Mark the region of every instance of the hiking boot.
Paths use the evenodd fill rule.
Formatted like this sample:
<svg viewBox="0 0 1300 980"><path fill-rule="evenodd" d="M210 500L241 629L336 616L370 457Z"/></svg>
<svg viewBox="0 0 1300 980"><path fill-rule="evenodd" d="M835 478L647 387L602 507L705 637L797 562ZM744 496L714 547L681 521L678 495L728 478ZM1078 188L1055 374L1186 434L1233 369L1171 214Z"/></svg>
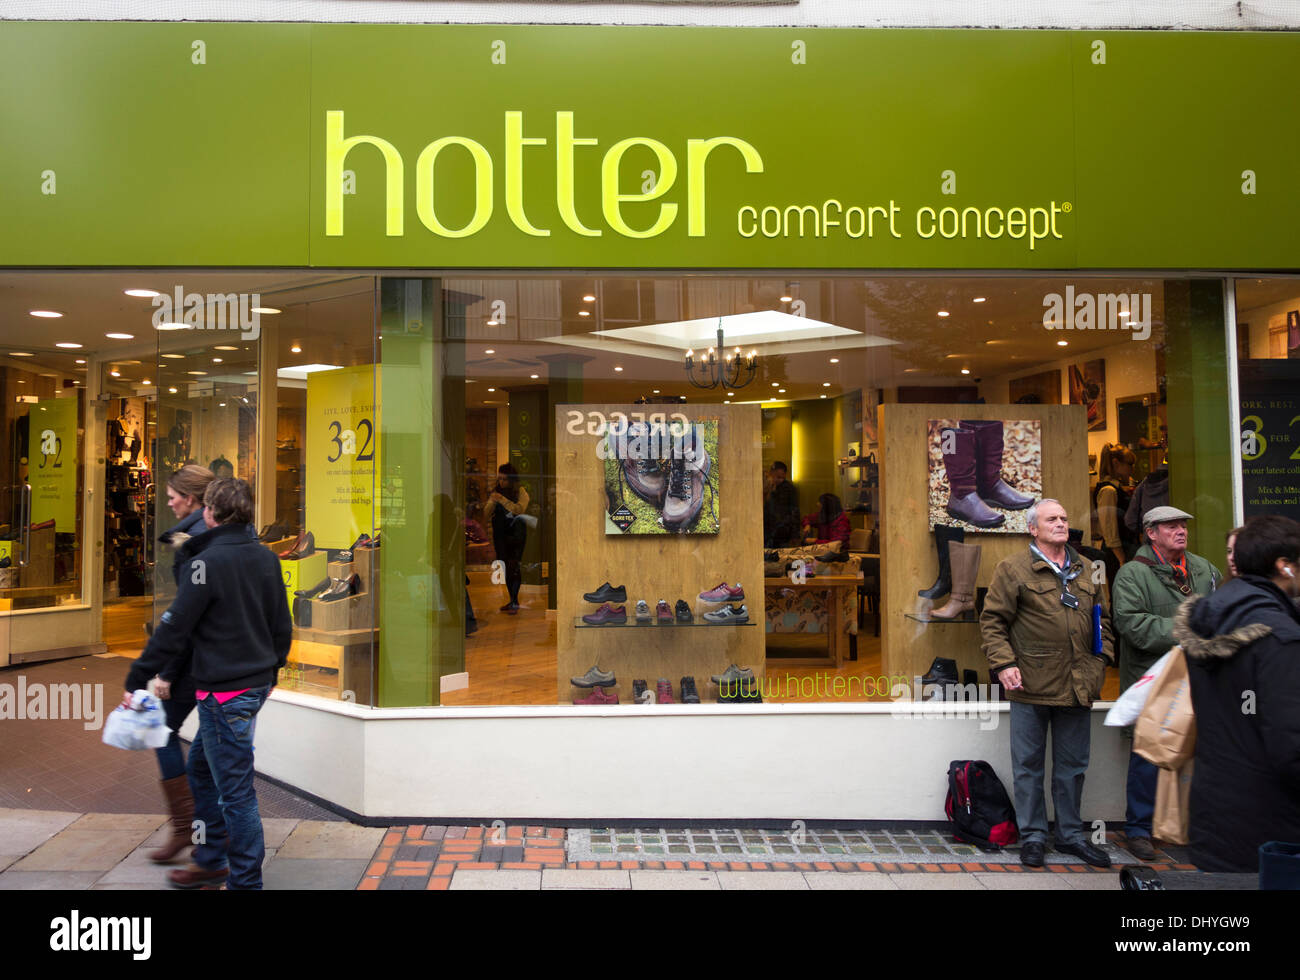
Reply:
<svg viewBox="0 0 1300 980"><path fill-rule="evenodd" d="M703 617L706 622L713 624L744 623L748 622L747 607L742 604L738 606L724 606L720 609L704 613Z"/></svg>
<svg viewBox="0 0 1300 980"><path fill-rule="evenodd" d="M213 870L205 869L195 864L191 863L184 868L171 871L168 875L168 881L173 887L181 889L197 889L208 883L217 883L224 882L228 876L230 870L226 867Z"/></svg>
<svg viewBox="0 0 1300 980"><path fill-rule="evenodd" d="M633 681L633 689L634 703L641 704L649 702L647 683L644 679L637 679Z"/></svg>
<svg viewBox="0 0 1300 980"><path fill-rule="evenodd" d="M635 618L638 623L647 623L651 621L651 615L648 603L644 600L638 600L636 604L635 613Z"/></svg>
<svg viewBox="0 0 1300 980"><path fill-rule="evenodd" d="M651 440L652 429L644 423L636 422L627 427L624 456L618 454L618 443L612 430L608 436L612 456L618 459L624 476L629 486L636 495L658 509L662 508L667 484L667 468L659 454L663 451L667 436Z"/></svg>
<svg viewBox="0 0 1300 980"><path fill-rule="evenodd" d="M702 426L695 426L688 451L691 458L677 457L670 459L667 486L661 516L663 526L670 531L684 531L694 524L702 508L704 486L711 469L711 460L704 446Z"/></svg>
<svg viewBox="0 0 1300 980"><path fill-rule="evenodd" d="M693 612L684 599L678 599L675 605L675 618L677 623L682 624L692 624L694 620Z"/></svg>
<svg viewBox="0 0 1300 980"><path fill-rule="evenodd" d="M731 685L741 681L754 681L755 675L751 668L740 668L733 663L722 674L711 676L711 681L718 686Z"/></svg>
<svg viewBox="0 0 1300 980"><path fill-rule="evenodd" d="M571 685L581 688L610 687L615 686L617 682L614 672L604 672L597 666L592 666L583 676L571 678Z"/></svg>
<svg viewBox="0 0 1300 980"><path fill-rule="evenodd" d="M680 699L682 704L701 704L700 699L693 676L683 676L680 681Z"/></svg>
<svg viewBox="0 0 1300 980"><path fill-rule="evenodd" d="M583 599L588 602L595 603L626 602L626 590L624 586L614 587L608 582L606 582L592 592L584 594Z"/></svg>
<svg viewBox="0 0 1300 980"><path fill-rule="evenodd" d="M1129 837L1127 841L1127 848L1131 854L1143 861L1152 862L1158 860L1158 855L1149 837Z"/></svg>
<svg viewBox="0 0 1300 980"><path fill-rule="evenodd" d="M661 678L657 681L656 690L656 703L661 704L671 704L675 703L670 683L667 679Z"/></svg>
<svg viewBox="0 0 1300 980"><path fill-rule="evenodd" d="M582 618L585 623L595 626L610 625L614 624L625 625L627 621L626 607L621 606L615 607L608 603L604 603L594 613L585 615Z"/></svg>
<svg viewBox="0 0 1300 980"><path fill-rule="evenodd" d="M735 586L728 586L725 581L712 589L698 594L700 599L709 602L726 602L739 601L745 599L743 588L738 582Z"/></svg>
<svg viewBox="0 0 1300 980"><path fill-rule="evenodd" d="M762 698L755 681L751 679L741 679L733 682L719 685L718 703L762 703Z"/></svg>
<svg viewBox="0 0 1300 980"><path fill-rule="evenodd" d="M673 621L673 613L666 600L660 599L657 604L657 619L659 624L671 624Z"/></svg>
<svg viewBox="0 0 1300 980"><path fill-rule="evenodd" d="M616 704L620 703L617 695L609 694L596 687L587 697L574 699L573 704L577 705L598 706Z"/></svg>

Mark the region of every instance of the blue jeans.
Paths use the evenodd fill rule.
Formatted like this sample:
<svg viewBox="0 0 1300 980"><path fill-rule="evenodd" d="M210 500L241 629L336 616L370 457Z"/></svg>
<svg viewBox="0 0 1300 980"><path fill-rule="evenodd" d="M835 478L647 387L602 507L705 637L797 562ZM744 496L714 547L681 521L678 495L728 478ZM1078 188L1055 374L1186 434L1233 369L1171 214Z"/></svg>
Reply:
<svg viewBox="0 0 1300 980"><path fill-rule="evenodd" d="M161 773L161 779L167 780L186 774L185 756L181 748L178 731L195 706L193 692L189 691L189 697L173 697L161 702L171 734L166 745L155 750Z"/></svg>
<svg viewBox="0 0 1300 980"><path fill-rule="evenodd" d="M1126 786L1127 806L1125 833L1130 838L1151 836L1159 771L1157 767L1135 752L1131 752Z"/></svg>
<svg viewBox="0 0 1300 980"><path fill-rule="evenodd" d="M203 821L204 842L196 845L191 856L195 864L208 870L229 866L228 889L261 889L261 867L265 855L262 825L255 793L253 744L256 716L269 695L269 686L252 689L220 705L211 693L198 703L199 729L188 756L188 773L197 818Z"/></svg>

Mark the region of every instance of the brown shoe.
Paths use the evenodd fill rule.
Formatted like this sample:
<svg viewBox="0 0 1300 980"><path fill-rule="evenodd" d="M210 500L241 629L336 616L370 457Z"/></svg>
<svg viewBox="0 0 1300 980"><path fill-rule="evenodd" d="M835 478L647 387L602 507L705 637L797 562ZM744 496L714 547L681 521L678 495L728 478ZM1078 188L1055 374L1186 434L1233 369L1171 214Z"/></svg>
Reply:
<svg viewBox="0 0 1300 980"><path fill-rule="evenodd" d="M228 876L228 867L212 870L204 869L192 863L183 868L171 871L168 875L168 880L173 887L183 889L194 889L203 887L207 883L223 882Z"/></svg>
<svg viewBox="0 0 1300 980"><path fill-rule="evenodd" d="M161 782L171 816L171 838L160 848L152 851L147 855L151 861L157 863L168 863L176 859L179 854L192 843L191 832L191 823L194 812L194 805L186 774L181 775Z"/></svg>
<svg viewBox="0 0 1300 980"><path fill-rule="evenodd" d="M1143 861L1152 862L1157 860L1158 856L1150 838L1144 837L1129 837L1127 841L1127 848L1134 856Z"/></svg>

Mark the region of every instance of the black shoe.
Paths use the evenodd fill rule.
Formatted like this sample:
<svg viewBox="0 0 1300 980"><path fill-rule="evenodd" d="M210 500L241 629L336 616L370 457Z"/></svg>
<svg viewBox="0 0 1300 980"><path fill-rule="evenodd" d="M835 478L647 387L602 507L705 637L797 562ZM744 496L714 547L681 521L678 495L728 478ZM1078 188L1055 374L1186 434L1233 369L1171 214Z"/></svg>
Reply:
<svg viewBox="0 0 1300 980"><path fill-rule="evenodd" d="M682 624L692 624L694 621L694 616L690 606L682 599L678 599L675 605L675 618L677 623Z"/></svg>
<svg viewBox="0 0 1300 980"><path fill-rule="evenodd" d="M6 555L7 556L0 557L0 569L5 568L11 567L12 562L10 556Z"/></svg>
<svg viewBox="0 0 1300 980"><path fill-rule="evenodd" d="M777 551L765 551L763 556L766 563L774 563L780 561L780 557Z"/></svg>
<svg viewBox="0 0 1300 980"><path fill-rule="evenodd" d="M318 596L318 600L324 602L335 601L358 594L360 579L356 573L344 579L335 579L329 588Z"/></svg>
<svg viewBox="0 0 1300 980"><path fill-rule="evenodd" d="M1061 853L1077 856L1091 866L1105 868L1111 866L1111 859L1107 853L1085 841L1079 841L1068 843L1056 841L1053 848Z"/></svg>
<svg viewBox="0 0 1300 980"><path fill-rule="evenodd" d="M614 587L608 582L606 582L593 592L583 594L584 601L595 603L616 602L622 603L627 601L626 589L624 586Z"/></svg>
<svg viewBox="0 0 1300 980"><path fill-rule="evenodd" d="M680 681L680 701L684 704L701 704L700 699L696 686L695 680L693 676L683 676Z"/></svg>
<svg viewBox="0 0 1300 980"><path fill-rule="evenodd" d="M478 627L476 619L466 619L465 624L465 636L467 637L478 631Z"/></svg>
<svg viewBox="0 0 1300 980"><path fill-rule="evenodd" d="M957 666L955 660L940 657L936 657L929 670L921 679L923 685L939 685L956 684L958 680Z"/></svg>
<svg viewBox="0 0 1300 980"><path fill-rule="evenodd" d="M1020 853L1022 864L1029 867L1042 867L1044 864L1044 846L1042 842L1038 841L1029 841L1022 845Z"/></svg>
<svg viewBox="0 0 1300 980"><path fill-rule="evenodd" d="M295 591L295 595L302 598L313 598L330 587L331 579L327 576L314 586L308 589L300 590Z"/></svg>
<svg viewBox="0 0 1300 980"><path fill-rule="evenodd" d="M633 693L634 703L644 703L647 699L647 682L643 679L634 679L633 684Z"/></svg>

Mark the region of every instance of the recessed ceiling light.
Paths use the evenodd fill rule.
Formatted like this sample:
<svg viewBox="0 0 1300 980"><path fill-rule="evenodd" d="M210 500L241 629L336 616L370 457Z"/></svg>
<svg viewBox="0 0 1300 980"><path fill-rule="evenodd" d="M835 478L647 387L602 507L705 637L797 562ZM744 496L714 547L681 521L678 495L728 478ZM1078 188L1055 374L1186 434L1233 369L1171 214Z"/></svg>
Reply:
<svg viewBox="0 0 1300 980"><path fill-rule="evenodd" d="M171 331L192 329L191 326L183 323L169 322L164 322L156 325L156 329L160 331Z"/></svg>
<svg viewBox="0 0 1300 980"><path fill-rule="evenodd" d="M145 379L143 380L142 380L141 384L147 386L151 384L151 382L149 379Z"/></svg>
<svg viewBox="0 0 1300 980"><path fill-rule="evenodd" d="M149 298L160 296L159 292L148 289L140 289L137 288L124 290L124 294L132 297Z"/></svg>
<svg viewBox="0 0 1300 980"><path fill-rule="evenodd" d="M782 394L786 393L786 389L781 388L783 389L778 389L778 393L782 393Z"/></svg>
<svg viewBox="0 0 1300 980"><path fill-rule="evenodd" d="M160 357L171 359L183 359L184 355L173 353L163 353Z"/></svg>
<svg viewBox="0 0 1300 980"><path fill-rule="evenodd" d="M217 357L212 358L212 363L217 364L223 363L223 358Z"/></svg>
<svg viewBox="0 0 1300 980"><path fill-rule="evenodd" d="M110 371L110 376L117 378L121 376L119 371L115 369Z"/></svg>
<svg viewBox="0 0 1300 980"><path fill-rule="evenodd" d="M1118 313L1118 317L1123 318L1127 318L1131 315L1129 311L1122 311Z"/></svg>
<svg viewBox="0 0 1300 980"><path fill-rule="evenodd" d="M208 374L206 371L201 371L191 370L186 373L190 375L201 376Z"/></svg>
<svg viewBox="0 0 1300 980"><path fill-rule="evenodd" d="M977 303L982 303L986 301L986 297L981 296L973 298L972 302Z"/></svg>
<svg viewBox="0 0 1300 980"><path fill-rule="evenodd" d="M29 312L31 316L41 318L60 318L64 315L61 312L45 310L33 310Z"/></svg>
<svg viewBox="0 0 1300 980"><path fill-rule="evenodd" d="M950 316L950 312L946 310L941 310L936 314L941 318L945 318Z"/></svg>
<svg viewBox="0 0 1300 980"><path fill-rule="evenodd" d="M134 334L115 332L113 333L108 333L105 335L108 339L123 340L127 340L134 339Z"/></svg>
<svg viewBox="0 0 1300 980"><path fill-rule="evenodd" d="M175 387L169 387L168 392L173 394L177 393L178 389Z"/></svg>
<svg viewBox="0 0 1300 980"><path fill-rule="evenodd" d="M493 387L489 387L486 392L492 393L496 391L497 390Z"/></svg>
<svg viewBox="0 0 1300 980"><path fill-rule="evenodd" d="M652 393L657 394L661 393L660 392L660 390L658 389L654 389Z"/></svg>
<svg viewBox="0 0 1300 980"><path fill-rule="evenodd" d="M590 316L590 312L586 310L580 310L578 313L579 316L586 317Z"/></svg>
<svg viewBox="0 0 1300 980"><path fill-rule="evenodd" d="M775 388L779 388L779 382L773 382L772 381L771 386Z"/></svg>
<svg viewBox="0 0 1300 980"><path fill-rule="evenodd" d="M219 407L226 407L226 404L228 403L222 402L220 404L219 402Z"/></svg>
<svg viewBox="0 0 1300 980"><path fill-rule="evenodd" d="M1057 341L1057 346L1063 347L1068 346L1068 341L1064 340L1059 340L1061 341Z"/></svg>
<svg viewBox="0 0 1300 980"><path fill-rule="evenodd" d="M969 368L962 368L961 370L961 374L965 375L969 375L971 373Z"/></svg>
<svg viewBox="0 0 1300 980"><path fill-rule="evenodd" d="M830 387L832 383L828 382L823 382L822 385L824 387Z"/></svg>
<svg viewBox="0 0 1300 980"><path fill-rule="evenodd" d="M272 315L281 313L281 310L273 307L256 307L251 310L252 313L263 315Z"/></svg>
<svg viewBox="0 0 1300 980"><path fill-rule="evenodd" d="M213 349L221 351L235 351L239 349L238 347L229 345L216 345ZM181 356L179 355L163 355L166 356Z"/></svg>
<svg viewBox="0 0 1300 980"><path fill-rule="evenodd" d="M85 359L77 359L75 363L79 365L83 365L87 363Z"/></svg>
<svg viewBox="0 0 1300 980"><path fill-rule="evenodd" d="M835 363L839 363L839 358L835 357L829 358L829 362L833 364Z"/></svg>
<svg viewBox="0 0 1300 980"><path fill-rule="evenodd" d="M591 294L585 294L582 298L584 302L594 302L597 298Z"/></svg>
<svg viewBox="0 0 1300 980"><path fill-rule="evenodd" d="M825 394L821 394L819 397L822 399L826 399L828 396Z"/></svg>
<svg viewBox="0 0 1300 980"><path fill-rule="evenodd" d="M301 345L295 344L290 347L291 352L297 354L302 352Z"/></svg>
<svg viewBox="0 0 1300 980"><path fill-rule="evenodd" d="M780 302L784 303L788 303L792 302L792 297L788 295L784 295L779 298Z"/></svg>
<svg viewBox="0 0 1300 980"><path fill-rule="evenodd" d="M614 369L615 372L621 372L623 371L623 367L621 366L615 366Z"/></svg>
<svg viewBox="0 0 1300 980"><path fill-rule="evenodd" d="M35 356L29 352L21 352L15 351L9 353L9 356L18 357L30 357Z"/></svg>
<svg viewBox="0 0 1300 980"><path fill-rule="evenodd" d="M484 352L485 354L490 355L495 354L495 350L493 349L485 349Z"/></svg>
<svg viewBox="0 0 1300 980"><path fill-rule="evenodd" d="M54 346L64 349L81 349L84 345L74 342L59 342Z"/></svg>
<svg viewBox="0 0 1300 980"><path fill-rule="evenodd" d="M492 326L494 327L499 325L498 321L494 319L490 319L486 322L488 326Z"/></svg>
<svg viewBox="0 0 1300 980"><path fill-rule="evenodd" d="M530 377L532 379L538 379L539 375L535 374L531 374Z"/></svg>

